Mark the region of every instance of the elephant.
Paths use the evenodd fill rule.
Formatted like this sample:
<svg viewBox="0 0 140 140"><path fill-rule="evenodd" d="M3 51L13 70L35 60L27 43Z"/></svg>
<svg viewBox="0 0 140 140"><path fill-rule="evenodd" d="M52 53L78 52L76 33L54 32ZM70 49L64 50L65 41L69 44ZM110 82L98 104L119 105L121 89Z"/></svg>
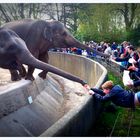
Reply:
<svg viewBox="0 0 140 140"><path fill-rule="evenodd" d="M16 70L21 71L22 67L22 64L29 65L27 66L36 68L59 75L73 81L81 83L83 85L85 85L87 83L79 78L73 75L55 67L50 65L50 64L45 63L35 58L30 52L27 47L25 43L15 32L10 29L2 27L0 29L0 67L5 69Z"/></svg>
<svg viewBox="0 0 140 140"><path fill-rule="evenodd" d="M88 46L81 43L72 36L67 30L61 22L55 20L51 21L47 21L39 19L38 20L26 19L22 19L22 20L10 22L6 23L3 27L5 27L11 29L17 33L25 42L29 50L32 54L35 57L41 61L48 63L49 56L48 55L48 50L52 48L68 48L75 47L88 50L88 51L92 51L99 55L106 57L109 57L105 54L100 52L88 47ZM34 67L29 66L27 74L23 66L22 67L22 71L20 71L21 75L20 77L17 72L14 70L10 70L11 74L11 78L13 81L20 80L22 76L23 78L25 75L25 79L35 80L34 79L33 75ZM39 76L44 79L46 78L46 71L41 71L43 72L39 73Z"/></svg>

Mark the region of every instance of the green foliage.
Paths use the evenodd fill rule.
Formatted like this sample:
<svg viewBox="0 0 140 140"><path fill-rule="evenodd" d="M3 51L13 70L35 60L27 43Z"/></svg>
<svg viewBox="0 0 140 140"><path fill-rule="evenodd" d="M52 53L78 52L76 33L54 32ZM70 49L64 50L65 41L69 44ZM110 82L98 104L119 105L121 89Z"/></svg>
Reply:
<svg viewBox="0 0 140 140"><path fill-rule="evenodd" d="M139 18L140 16L139 11L140 4L90 4L86 4L86 6L83 6L84 8L79 9L78 14L78 27L75 35L79 37L82 41L82 39L86 41L93 40L98 41L96 42L104 41L108 42L112 42L114 41L119 43L125 40L129 40L130 39L129 36L131 33L132 29L136 27L140 21ZM139 40L140 39L136 38L135 41L131 40L134 42L139 42ZM125 12L126 14L126 15L124 14Z"/></svg>
<svg viewBox="0 0 140 140"><path fill-rule="evenodd" d="M130 40L130 42L134 45L138 47L140 47L140 23L137 28L133 29L132 31L128 33L128 40Z"/></svg>
<svg viewBox="0 0 140 140"><path fill-rule="evenodd" d="M113 81L114 84L118 84L122 86L123 88L124 86L122 80L123 79L118 76L115 76L113 72L109 71L108 72L108 79Z"/></svg>
<svg viewBox="0 0 140 140"><path fill-rule="evenodd" d="M126 40L125 35L125 30L119 27L120 28L117 28L118 24L117 17L114 16L112 12L110 12L112 9L112 7L110 7L110 4L90 4L90 6L87 6L86 9L82 10L80 8L79 13L79 25L77 30L76 35L77 36L81 37L82 35L82 39L86 41L94 40L98 42L102 41L111 42L115 41L117 42L121 42L124 40Z"/></svg>
<svg viewBox="0 0 140 140"><path fill-rule="evenodd" d="M115 42L119 43L125 40L129 40L130 39L132 43L134 42L137 46L140 44L139 37L139 28L140 27L136 28L140 22L140 4L136 3L136 4L132 3L126 4L128 3L121 3L117 4L111 3L60 3L33 3L27 4L23 3L19 4L13 3L12 4L8 3L3 3L1 4L0 5L0 18L1 16L0 24L7 22L24 18L31 18L36 19L40 18L45 20L48 19L58 20L62 22L74 35L78 40L83 41L88 41L93 40L98 42L102 41L111 42Z"/></svg>

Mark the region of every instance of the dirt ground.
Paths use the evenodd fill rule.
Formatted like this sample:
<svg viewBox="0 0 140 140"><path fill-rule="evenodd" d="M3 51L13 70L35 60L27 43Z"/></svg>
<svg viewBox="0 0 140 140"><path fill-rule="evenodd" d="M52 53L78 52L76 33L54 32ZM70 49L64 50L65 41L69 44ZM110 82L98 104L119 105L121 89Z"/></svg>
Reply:
<svg viewBox="0 0 140 140"><path fill-rule="evenodd" d="M64 101L62 106L61 107L60 111L63 111L60 113L64 114L70 110L71 109L76 107L85 100L85 96L91 96L88 93L88 92L80 83L74 82L65 78L63 78L63 77L52 74L51 73L51 77L58 82L62 89L62 93L64 97Z"/></svg>

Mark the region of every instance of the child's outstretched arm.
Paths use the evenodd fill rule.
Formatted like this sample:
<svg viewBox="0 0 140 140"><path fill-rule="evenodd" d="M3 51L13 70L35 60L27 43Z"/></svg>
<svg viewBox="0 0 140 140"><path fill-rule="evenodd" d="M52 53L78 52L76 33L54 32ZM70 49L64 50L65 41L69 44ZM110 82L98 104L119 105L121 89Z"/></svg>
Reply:
<svg viewBox="0 0 140 140"><path fill-rule="evenodd" d="M104 96L106 94L102 91L104 90L93 88L90 89L96 93L101 94L99 95Z"/></svg>

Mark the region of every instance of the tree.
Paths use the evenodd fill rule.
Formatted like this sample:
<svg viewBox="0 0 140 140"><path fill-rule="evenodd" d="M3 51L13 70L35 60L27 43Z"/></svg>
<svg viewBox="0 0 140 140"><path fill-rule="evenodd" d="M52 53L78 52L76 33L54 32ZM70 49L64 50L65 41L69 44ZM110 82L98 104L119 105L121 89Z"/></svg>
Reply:
<svg viewBox="0 0 140 140"><path fill-rule="evenodd" d="M86 10L85 9L83 10L81 9L79 16L81 16L80 21L80 25L78 31L83 32L85 36L84 38L86 41L93 40L98 42L101 41L111 41L114 37L114 41L119 39L116 38L119 33L120 35L120 31L118 30L117 29L115 25L116 25L116 20L113 19L115 19L110 11L111 9L110 4L89 4L91 5L87 5Z"/></svg>
<svg viewBox="0 0 140 140"><path fill-rule="evenodd" d="M131 31L132 31L137 28L140 23L140 4L134 3L109 4L109 3L105 4L103 3L99 4L95 3L61 3L19 3L6 4L2 3L1 5L0 3L0 24L14 20L17 20L25 18L39 19L50 20L50 19L57 20L63 23L76 37L82 41L84 40L87 41L93 40L98 42L103 41L107 41L111 42L115 41L120 42L127 39L126 38L126 37L130 37Z"/></svg>
<svg viewBox="0 0 140 140"><path fill-rule="evenodd" d="M140 47L140 25L139 23L138 27L130 31L132 32L129 33L129 37L128 35L130 41L134 46L139 47Z"/></svg>
<svg viewBox="0 0 140 140"><path fill-rule="evenodd" d="M114 8L114 12L115 10L117 14L118 13L122 15L124 19L125 27L127 32L131 31L135 25L136 24L135 21L137 17L136 16L140 13L136 13L137 9L139 6L138 5L140 4L131 3L133 4L126 3L122 4L116 5L116 8Z"/></svg>
<svg viewBox="0 0 140 140"><path fill-rule="evenodd" d="M137 26L140 22L140 4L133 3L131 4L124 3L120 4L91 4L86 7L88 9L80 10L79 18L80 20L80 25L78 31L78 36L80 32L84 34L85 41L93 38L93 40L98 41L103 41L101 40L108 41L117 41L122 42L120 41L128 39L128 36L133 29L137 27Z"/></svg>

